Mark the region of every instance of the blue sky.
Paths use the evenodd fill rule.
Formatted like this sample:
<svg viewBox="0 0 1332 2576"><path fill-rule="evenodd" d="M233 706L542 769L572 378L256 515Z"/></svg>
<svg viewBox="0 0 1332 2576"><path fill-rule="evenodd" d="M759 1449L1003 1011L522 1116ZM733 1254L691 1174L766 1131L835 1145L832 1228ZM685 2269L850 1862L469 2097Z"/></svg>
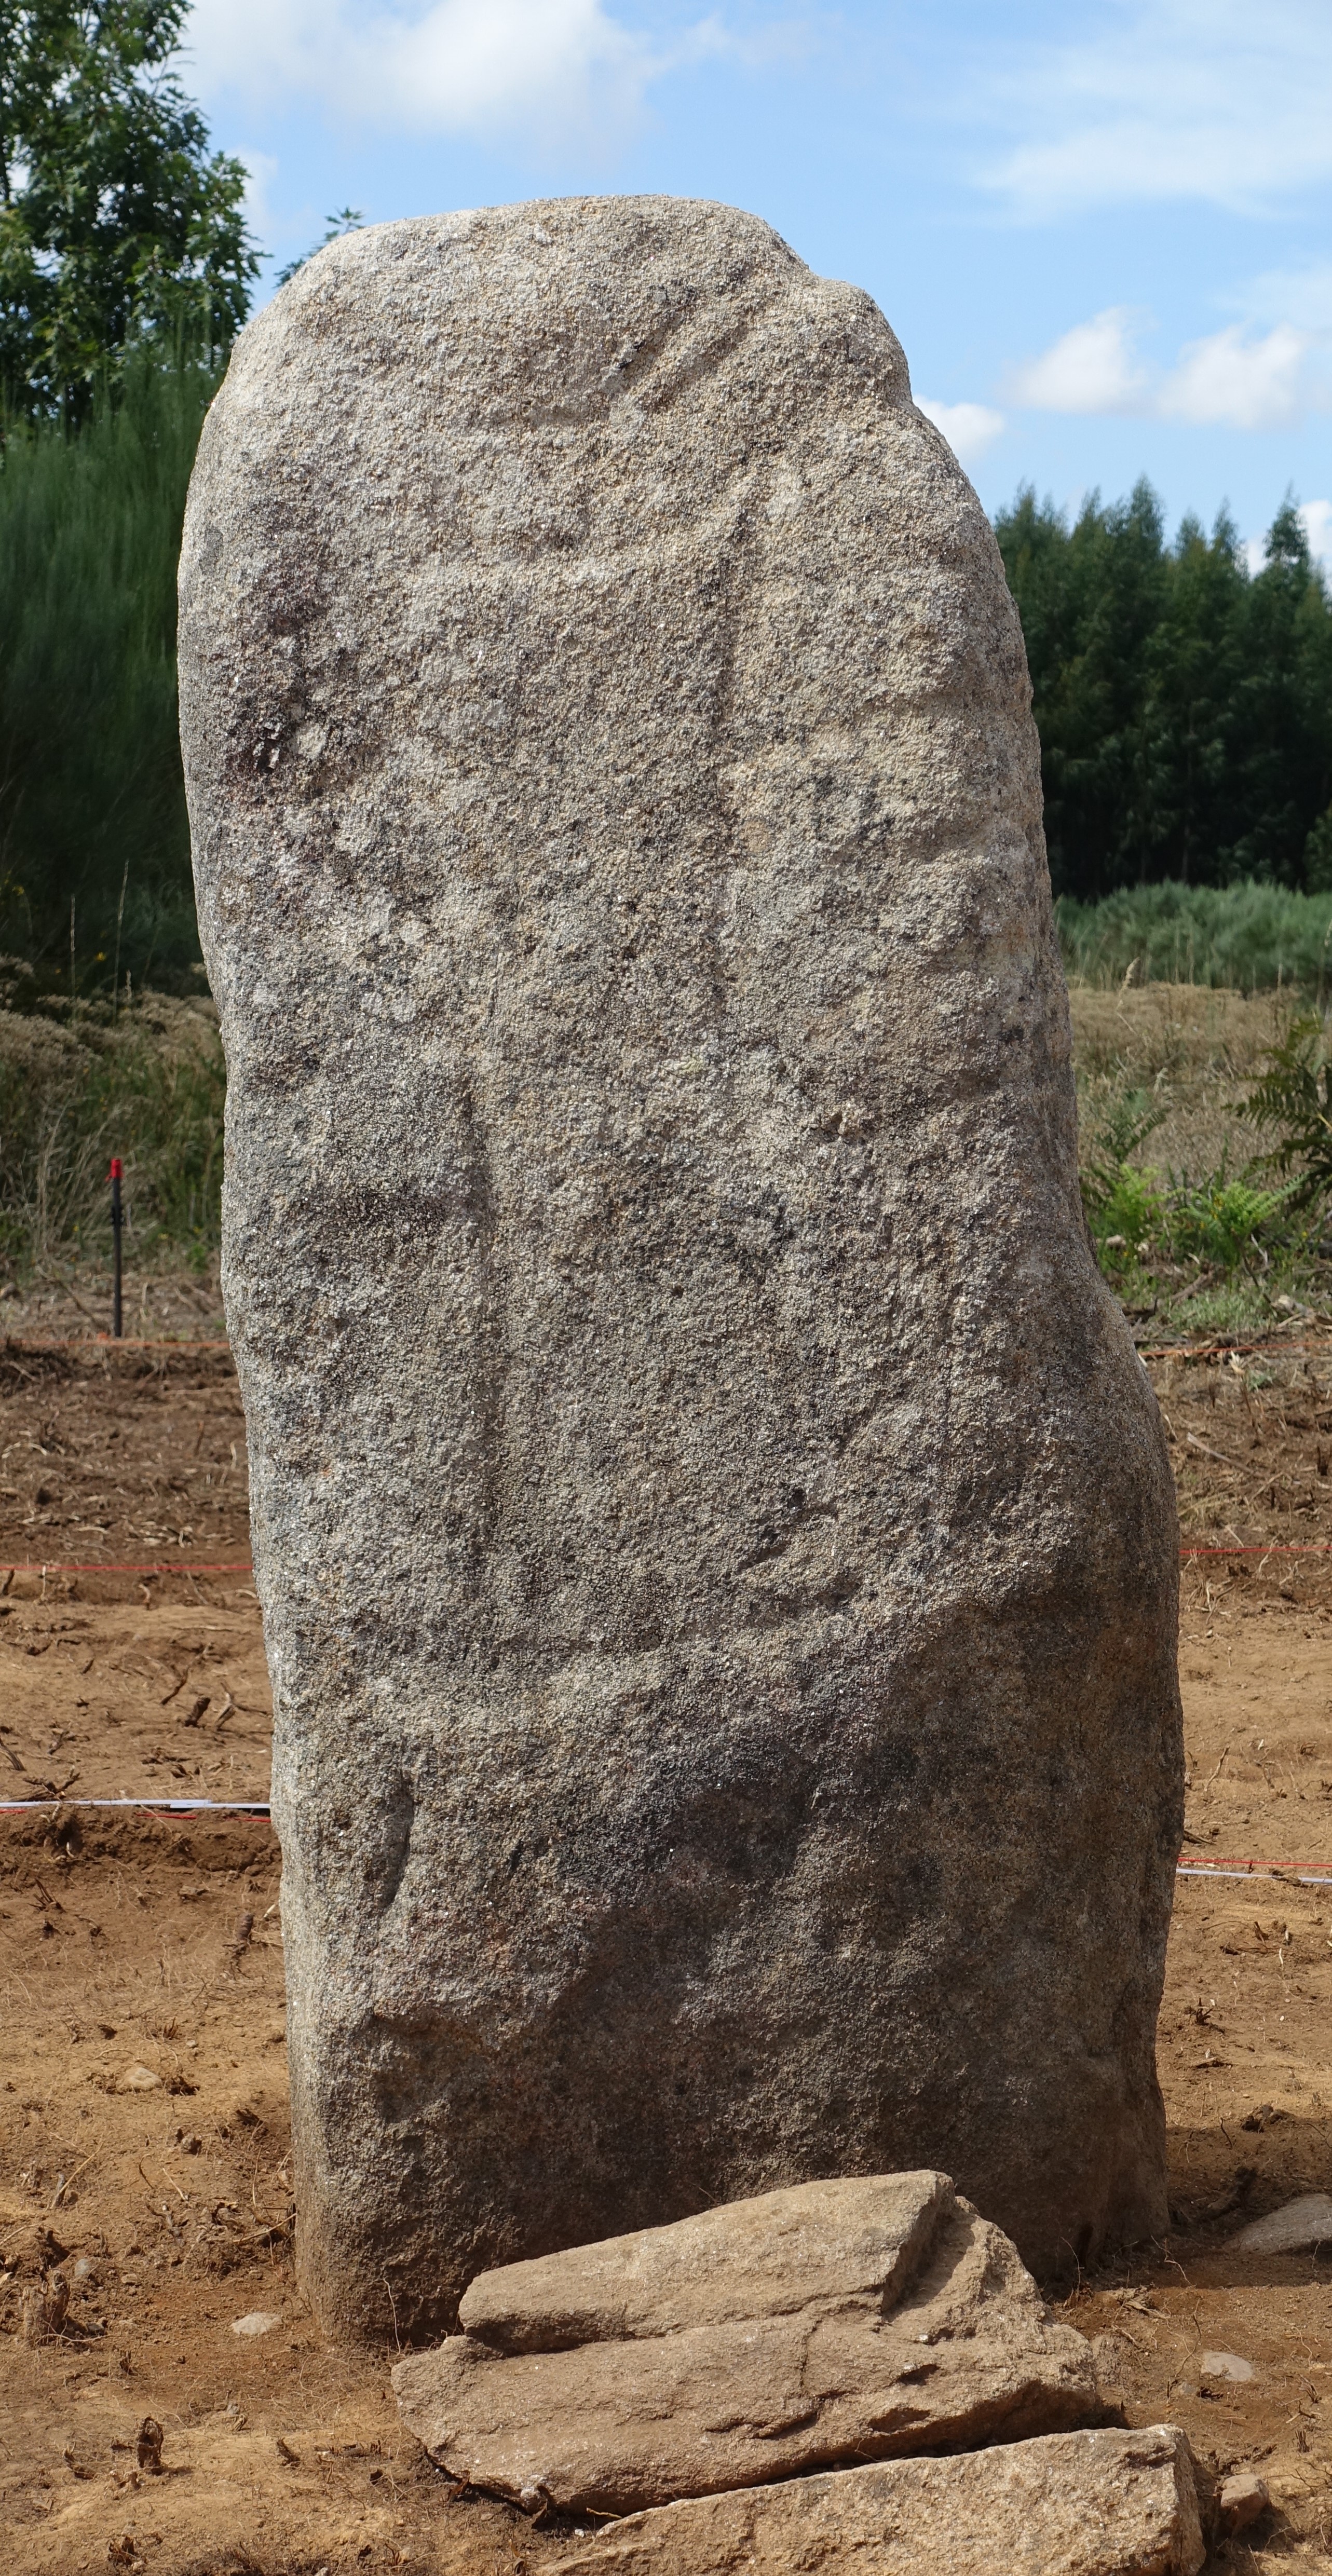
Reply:
<svg viewBox="0 0 1332 2576"><path fill-rule="evenodd" d="M549 194L659 190L728 200L766 216L815 269L868 287L905 343L916 395L938 418L992 510L1026 481L1070 507L1092 486L1118 496L1145 470L1171 517L1229 506L1244 538L1258 540L1289 487L1304 506L1317 551L1332 559L1332 0L1016 0L1004 11L969 0L828 9L749 0L461 0L195 0L185 72L221 144L252 171L253 225L276 265L310 246L329 211L350 202L372 220Z"/></svg>

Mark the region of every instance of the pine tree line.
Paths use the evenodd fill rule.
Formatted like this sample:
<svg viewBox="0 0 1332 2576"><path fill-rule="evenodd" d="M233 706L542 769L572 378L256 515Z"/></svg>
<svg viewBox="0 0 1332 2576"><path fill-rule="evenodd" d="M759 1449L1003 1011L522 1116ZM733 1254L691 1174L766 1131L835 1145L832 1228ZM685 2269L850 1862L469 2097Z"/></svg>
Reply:
<svg viewBox="0 0 1332 2576"><path fill-rule="evenodd" d="M71 436L59 424L9 437L0 469L0 952L31 964L42 987L86 996L130 975L178 990L199 989L190 972L198 958L176 694L176 572L186 491L202 419L218 380L207 366L163 365L144 355Z"/></svg>
<svg viewBox="0 0 1332 2576"><path fill-rule="evenodd" d="M1192 519L1167 543L1156 496L1142 483L1123 504L1089 503L1073 526L1025 491L996 528L1024 625L1042 748L1047 838L1055 892L1084 904L1133 885L1220 886L1249 879L1309 892L1332 890L1332 602L1292 505L1277 514L1261 570L1253 574L1226 519L1208 537ZM198 954L176 720L175 572L186 489L202 417L218 380L212 368L141 350L73 432L58 420L11 432L0 460L0 952L31 960L43 985L68 991L71 966L78 991L107 990L116 969L185 989Z"/></svg>
<svg viewBox="0 0 1332 2576"><path fill-rule="evenodd" d="M1005 567L1022 619L1041 743L1047 843L1055 892L1088 903L1126 886L1163 881L1219 886L1251 878L1313 892L1332 888L1332 602L1293 502L1277 512L1259 572L1251 573L1232 522L1222 513L1209 536L1191 516L1169 543L1157 495L1142 480L1127 500L1107 507L1093 496L1073 524L1027 489L995 523Z"/></svg>

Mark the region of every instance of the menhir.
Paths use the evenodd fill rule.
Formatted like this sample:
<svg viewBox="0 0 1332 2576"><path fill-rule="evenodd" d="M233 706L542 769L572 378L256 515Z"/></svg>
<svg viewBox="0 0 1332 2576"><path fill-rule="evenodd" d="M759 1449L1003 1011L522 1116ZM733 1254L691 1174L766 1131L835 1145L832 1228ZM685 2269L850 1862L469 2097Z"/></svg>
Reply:
<svg viewBox="0 0 1332 2576"><path fill-rule="evenodd" d="M1164 2225L1163 2125L1151 2050L1181 1813L1173 1492L1152 1392L1089 1248L1078 1195L1068 1012L1052 921L1024 648L990 528L867 295L815 277L761 221L715 205L648 197L554 202L380 226L325 248L244 332L204 432L184 534L180 683L201 924L229 1067L225 1290L252 1443L255 1560L273 1678L302 2265L321 2314L364 2335L446 2329L478 2271L813 2177L938 2167L1045 2272Z"/></svg>

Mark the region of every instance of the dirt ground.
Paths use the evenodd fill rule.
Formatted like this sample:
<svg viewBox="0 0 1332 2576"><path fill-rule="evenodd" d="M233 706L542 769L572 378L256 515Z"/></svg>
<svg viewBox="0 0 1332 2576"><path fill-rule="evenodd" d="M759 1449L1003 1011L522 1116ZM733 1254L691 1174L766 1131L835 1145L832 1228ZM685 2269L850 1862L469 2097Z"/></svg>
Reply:
<svg viewBox="0 0 1332 2576"><path fill-rule="evenodd" d="M138 2566L158 2576L326 2576L404 2568L429 2576L535 2576L565 2555L569 2537L450 2488L397 2427L383 2354L340 2351L321 2337L293 2284L277 1845L264 1818L168 1816L71 1804L87 1799L265 1799L269 1703L248 1553L243 1425L228 1353L214 1344L61 1344L78 1318L54 1299L0 1349L0 1797L61 1799L54 1809L0 1816L0 2331L9 2337L0 2394L0 2564L22 2576ZM1254 1350L1151 1358L1179 1480L1183 1537L1185 1554L1181 1659L1189 1767L1186 1866L1256 1864L1248 1877L1181 1875L1159 2043L1173 2171L1171 2235L1132 2266L1080 2284L1070 2310L1118 2374L1129 2421L1176 2419L1214 2465L1259 2467L1275 2508L1215 2566L1332 2570L1332 2310L1327 2267L1312 2258L1243 2258L1227 2248L1239 2227L1300 2191L1332 2187L1332 1894L1272 1865L1332 1869L1332 1556L1300 1552L1332 1545L1332 1340L1289 1334ZM64 2319L32 2311L55 2264L71 2290Z"/></svg>

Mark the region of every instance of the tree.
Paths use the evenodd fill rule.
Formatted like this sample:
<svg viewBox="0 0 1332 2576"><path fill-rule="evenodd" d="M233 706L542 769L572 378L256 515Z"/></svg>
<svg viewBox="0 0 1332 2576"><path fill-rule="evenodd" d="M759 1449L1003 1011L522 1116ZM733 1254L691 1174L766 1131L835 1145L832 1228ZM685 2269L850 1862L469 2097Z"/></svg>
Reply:
<svg viewBox="0 0 1332 2576"><path fill-rule="evenodd" d="M108 989L115 971L187 989L198 956L176 698L176 574L185 497L202 420L218 378L202 365L163 365L150 348L132 351L119 389L98 388L90 414L74 434L54 420L11 436L0 471L0 953L28 960L44 988L85 994ZM76 974L71 980L71 904L75 906Z"/></svg>
<svg viewBox="0 0 1332 2576"><path fill-rule="evenodd" d="M171 68L190 0L0 0L0 389L12 415L33 420L58 414L75 424L88 414L98 382L117 379L135 343L156 340L217 356L245 320L259 263L242 215L245 168L230 156L210 152L207 128Z"/></svg>
<svg viewBox="0 0 1332 2576"><path fill-rule="evenodd" d="M1160 506L1149 485L1141 481L1128 500L1105 509L1093 494L1071 531L1049 504L1041 510L1029 492L998 523L1000 545L1024 623L1043 755L1047 835L1056 886L1072 891L1075 876L1100 888L1154 872L1151 864L1160 835L1161 759L1147 704L1145 660L1167 605L1168 579Z"/></svg>
<svg viewBox="0 0 1332 2576"><path fill-rule="evenodd" d="M1072 525L1028 490L995 522L998 541L1023 624L1042 754L1047 839L1054 890L1088 903L1133 883L1224 884L1245 876L1290 885L1332 882L1332 605L1293 501L1283 505L1269 534L1264 568L1251 576L1231 522L1222 512L1209 539L1191 517L1167 544L1158 500L1142 481L1127 501L1106 507L1093 495Z"/></svg>
<svg viewBox="0 0 1332 2576"><path fill-rule="evenodd" d="M1209 540L1195 517L1185 517L1166 565L1164 613L1143 652L1144 719L1159 752L1158 865L1147 873L1168 872L1174 880L1188 885L1216 875L1218 854L1234 836L1232 762L1236 698L1243 671L1241 631L1246 579L1236 530L1223 510Z"/></svg>
<svg viewBox="0 0 1332 2576"><path fill-rule="evenodd" d="M1242 632L1243 677L1237 696L1236 752L1234 761L1235 871L1298 885L1305 881L1310 833L1332 793L1332 612L1294 503L1287 499L1267 535L1264 566L1248 586Z"/></svg>

